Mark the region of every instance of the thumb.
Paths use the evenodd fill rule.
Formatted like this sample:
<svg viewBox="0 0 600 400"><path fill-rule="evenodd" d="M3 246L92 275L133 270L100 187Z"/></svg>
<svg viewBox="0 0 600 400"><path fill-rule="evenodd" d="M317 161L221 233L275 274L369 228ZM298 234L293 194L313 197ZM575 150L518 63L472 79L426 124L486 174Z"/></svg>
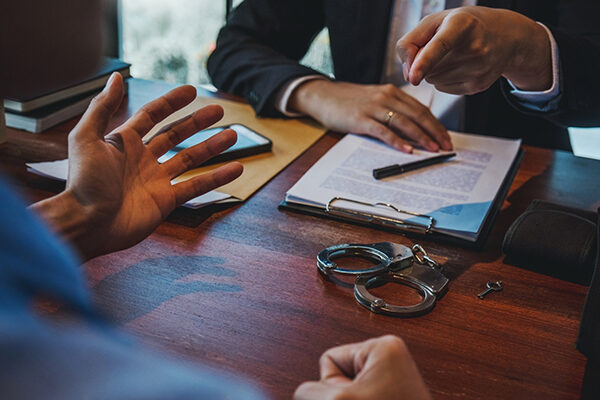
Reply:
<svg viewBox="0 0 600 400"><path fill-rule="evenodd" d="M107 128L109 121L120 105L124 95L123 84L123 79L121 75L115 72L110 77L103 91L92 100L88 108L77 125L74 129L74 135L79 138L82 137L94 139L103 138Z"/></svg>
<svg viewBox="0 0 600 400"><path fill-rule="evenodd" d="M321 399L319 400L337 399L342 398L344 394L348 391L348 385L331 384L320 381L309 381L311 382L306 382L300 385L296 390L293 397L294 400L308 400Z"/></svg>

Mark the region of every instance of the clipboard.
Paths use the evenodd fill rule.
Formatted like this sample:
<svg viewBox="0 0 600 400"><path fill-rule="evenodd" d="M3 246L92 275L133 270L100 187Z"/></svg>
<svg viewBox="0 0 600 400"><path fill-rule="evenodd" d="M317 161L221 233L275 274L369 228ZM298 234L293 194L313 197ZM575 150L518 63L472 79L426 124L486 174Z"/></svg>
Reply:
<svg viewBox="0 0 600 400"><path fill-rule="evenodd" d="M277 208L314 216L318 216L342 222L354 224L401 234L405 236L441 242L471 249L480 250L485 244L504 201L521 164L525 151L520 147L490 207L475 241L455 237L435 230L435 225L429 215L414 213L408 210L398 210L403 214L419 217L425 222L419 223L400 218L396 219L374 215L357 215L353 212L347 213L341 213L333 210L332 202L335 198L325 208L289 202L284 199ZM376 205L387 206L394 206L383 201Z"/></svg>

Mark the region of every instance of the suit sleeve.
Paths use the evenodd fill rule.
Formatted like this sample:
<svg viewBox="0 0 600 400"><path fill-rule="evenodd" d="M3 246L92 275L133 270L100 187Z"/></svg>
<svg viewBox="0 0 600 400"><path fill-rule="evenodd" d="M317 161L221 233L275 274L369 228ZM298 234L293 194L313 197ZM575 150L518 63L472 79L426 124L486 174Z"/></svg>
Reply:
<svg viewBox="0 0 600 400"><path fill-rule="evenodd" d="M324 27L323 2L314 0L246 0L234 10L226 24L219 33L215 50L209 58L207 68L214 85L221 90L246 98L259 116L282 116L274 105L276 95L286 82L301 76L319 74L319 72L299 64L299 61L307 51L314 38Z"/></svg>
<svg viewBox="0 0 600 400"><path fill-rule="evenodd" d="M504 94L508 101L521 112L542 117L562 126L600 126L600 25L597 21L597 17L600 13L600 2L596 0L585 0L569 1L558 1L558 20L547 24L553 35L558 47L560 63L560 80L561 90L560 99L555 110L550 112L532 111L521 106L512 96L508 95L509 89L507 82L504 82Z"/></svg>

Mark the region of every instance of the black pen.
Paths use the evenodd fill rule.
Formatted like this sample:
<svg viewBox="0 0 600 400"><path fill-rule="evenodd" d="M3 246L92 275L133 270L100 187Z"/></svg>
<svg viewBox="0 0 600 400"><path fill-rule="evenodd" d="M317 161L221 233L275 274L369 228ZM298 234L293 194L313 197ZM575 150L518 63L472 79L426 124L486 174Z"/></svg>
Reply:
<svg viewBox="0 0 600 400"><path fill-rule="evenodd" d="M416 161L407 163L402 165L396 164L380 168L374 169L373 172L373 177L376 179L380 179L400 174L443 162L457 155L454 153L448 153L432 157L423 159Z"/></svg>

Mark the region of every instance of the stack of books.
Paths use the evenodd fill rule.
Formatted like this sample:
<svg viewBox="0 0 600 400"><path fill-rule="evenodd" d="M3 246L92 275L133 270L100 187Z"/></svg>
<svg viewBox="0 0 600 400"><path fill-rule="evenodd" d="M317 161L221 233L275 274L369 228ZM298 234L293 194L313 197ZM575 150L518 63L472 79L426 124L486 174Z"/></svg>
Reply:
<svg viewBox="0 0 600 400"><path fill-rule="evenodd" d="M78 83L60 87L56 87L49 91L41 92L27 98L8 98L4 100L6 126L35 133L41 132L83 113L87 108L92 99L102 90L113 72L119 72L125 78L130 77L130 64L114 58L105 58L97 71L84 78Z"/></svg>

